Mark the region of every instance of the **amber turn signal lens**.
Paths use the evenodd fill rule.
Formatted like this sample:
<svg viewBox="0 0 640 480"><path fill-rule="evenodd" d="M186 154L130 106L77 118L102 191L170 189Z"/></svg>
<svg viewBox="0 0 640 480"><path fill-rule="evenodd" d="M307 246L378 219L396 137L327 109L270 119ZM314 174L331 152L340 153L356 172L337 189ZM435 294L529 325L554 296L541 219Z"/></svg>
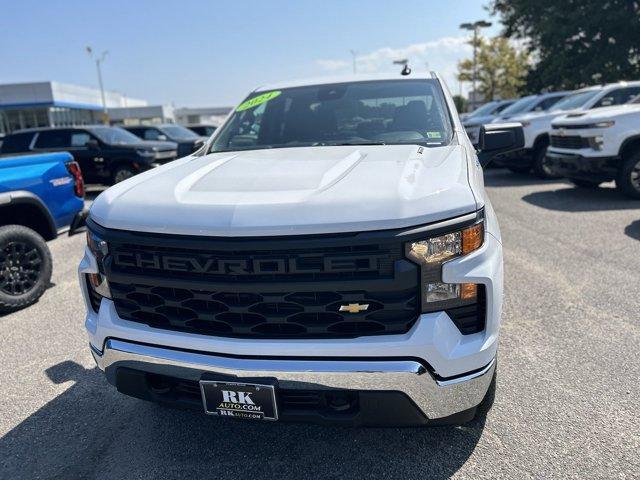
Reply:
<svg viewBox="0 0 640 480"><path fill-rule="evenodd" d="M484 230L484 223L479 223L462 231L462 254L465 255L479 248L483 244Z"/></svg>
<svg viewBox="0 0 640 480"><path fill-rule="evenodd" d="M89 273L88 276L90 282L93 287L95 288L99 287L102 282L101 276L98 274L93 273Z"/></svg>
<svg viewBox="0 0 640 480"><path fill-rule="evenodd" d="M461 300L472 300L476 299L477 295L477 284L469 283L465 283L461 285L460 296Z"/></svg>

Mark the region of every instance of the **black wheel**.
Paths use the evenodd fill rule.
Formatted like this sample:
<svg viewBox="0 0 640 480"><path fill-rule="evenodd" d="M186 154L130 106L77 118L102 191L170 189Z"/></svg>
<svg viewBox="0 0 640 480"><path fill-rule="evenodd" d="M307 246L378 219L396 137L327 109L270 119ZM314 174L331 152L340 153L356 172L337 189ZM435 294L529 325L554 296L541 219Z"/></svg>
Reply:
<svg viewBox="0 0 640 480"><path fill-rule="evenodd" d="M577 187L579 188L592 189L598 188L601 182L597 181L586 180L582 179L578 179L570 178L569 180Z"/></svg>
<svg viewBox="0 0 640 480"><path fill-rule="evenodd" d="M507 169L514 173L521 174L528 173L531 169L531 167L527 165L528 166L516 165L512 165L507 167Z"/></svg>
<svg viewBox="0 0 640 480"><path fill-rule="evenodd" d="M532 170L537 177L544 179L556 179L561 177L553 172L552 163L546 156L548 144L545 142L537 147L534 152L533 157Z"/></svg>
<svg viewBox="0 0 640 480"><path fill-rule="evenodd" d="M616 186L623 194L632 198L640 199L640 149L638 149L623 158L623 162L616 179Z"/></svg>
<svg viewBox="0 0 640 480"><path fill-rule="evenodd" d="M112 174L112 184L116 184L134 176L135 172L131 166L125 165L116 166Z"/></svg>
<svg viewBox="0 0 640 480"><path fill-rule="evenodd" d="M50 282L52 270L52 260L50 252L43 238L33 230L19 225L0 226L0 311L9 311L24 307L36 302L46 289Z"/></svg>

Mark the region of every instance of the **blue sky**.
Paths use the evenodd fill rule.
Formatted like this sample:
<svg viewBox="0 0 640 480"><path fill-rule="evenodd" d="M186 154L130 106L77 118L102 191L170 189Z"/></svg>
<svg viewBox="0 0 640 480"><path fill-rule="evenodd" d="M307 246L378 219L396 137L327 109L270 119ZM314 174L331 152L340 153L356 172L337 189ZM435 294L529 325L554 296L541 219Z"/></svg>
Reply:
<svg viewBox="0 0 640 480"><path fill-rule="evenodd" d="M85 52L85 45L92 45L95 51L109 50L103 69L105 88L156 103L173 103L177 106L218 106L235 104L257 85L286 79L352 72L350 49L358 51L358 71L379 72L397 68L391 65L392 58L409 57L416 70L432 69L443 72L454 94L460 87L453 79L457 61L469 54L470 47L464 43L466 33L459 30L459 23L488 17L485 0L310 1L306 0L182 1L115 0L105 1L66 1L0 0L0 83L51 80L97 87L95 67ZM500 26L494 25L486 33L497 34Z"/></svg>

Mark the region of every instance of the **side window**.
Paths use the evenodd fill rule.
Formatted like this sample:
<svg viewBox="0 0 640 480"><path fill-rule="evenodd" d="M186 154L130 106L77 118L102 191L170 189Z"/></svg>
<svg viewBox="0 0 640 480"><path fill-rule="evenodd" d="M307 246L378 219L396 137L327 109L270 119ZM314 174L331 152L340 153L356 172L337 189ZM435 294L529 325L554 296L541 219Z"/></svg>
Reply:
<svg viewBox="0 0 640 480"><path fill-rule="evenodd" d="M49 149L62 148L70 147L70 132L67 130L49 130L40 132L34 146L37 148Z"/></svg>
<svg viewBox="0 0 640 480"><path fill-rule="evenodd" d="M565 98L561 96L557 96L555 97L551 97L546 99L541 102L535 107L534 111L545 111L552 107L552 106L563 98Z"/></svg>
<svg viewBox="0 0 640 480"><path fill-rule="evenodd" d="M500 105L495 109L494 114L500 113L501 111L505 109L513 103L512 101L511 103L507 103Z"/></svg>
<svg viewBox="0 0 640 480"><path fill-rule="evenodd" d="M640 93L640 87L628 87L614 90L608 93L603 97L595 104L593 108L596 108L609 106L618 105L626 103Z"/></svg>
<svg viewBox="0 0 640 480"><path fill-rule="evenodd" d="M23 133L21 134L13 134L6 137L2 143L0 150L3 153L17 153L29 151L29 147L34 135L33 133Z"/></svg>
<svg viewBox="0 0 640 480"><path fill-rule="evenodd" d="M141 138L143 131L143 130L136 128L131 128L126 130L130 131L129 132L136 136Z"/></svg>
<svg viewBox="0 0 640 480"><path fill-rule="evenodd" d="M640 87L630 87L621 90L620 101L620 103L626 103L630 101L635 98L639 93L640 95Z"/></svg>
<svg viewBox="0 0 640 480"><path fill-rule="evenodd" d="M161 133L160 131L154 128L144 130L143 136L144 140L157 140Z"/></svg>
<svg viewBox="0 0 640 480"><path fill-rule="evenodd" d="M71 138L70 145L73 147L84 147L91 140L91 136L87 133L78 131L71 134Z"/></svg>

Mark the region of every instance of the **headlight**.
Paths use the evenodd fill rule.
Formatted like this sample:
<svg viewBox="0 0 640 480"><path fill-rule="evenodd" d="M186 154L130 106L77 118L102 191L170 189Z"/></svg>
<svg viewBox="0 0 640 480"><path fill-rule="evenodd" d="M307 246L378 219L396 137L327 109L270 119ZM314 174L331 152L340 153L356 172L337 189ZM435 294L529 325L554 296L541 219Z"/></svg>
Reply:
<svg viewBox="0 0 640 480"><path fill-rule="evenodd" d="M98 265L98 273L91 273L87 275L89 286L91 288L102 297L111 298L111 295L107 279L104 274L103 261L108 252L108 243L91 231L87 230L87 245L94 256Z"/></svg>
<svg viewBox="0 0 640 480"><path fill-rule="evenodd" d="M136 152L139 156L147 158L155 158L156 154L156 152L149 150L136 150Z"/></svg>
<svg viewBox="0 0 640 480"><path fill-rule="evenodd" d="M585 126L584 128L608 128L614 125L615 125L615 121L611 120L609 121L604 121L586 125Z"/></svg>
<svg viewBox="0 0 640 480"><path fill-rule="evenodd" d="M410 259L421 266L421 286L422 312L429 312L474 302L477 298L478 286L474 284L450 284L442 282L442 267L445 262L458 257L466 255L480 248L484 240L484 219L474 225L438 236L409 242L406 246L406 255Z"/></svg>

